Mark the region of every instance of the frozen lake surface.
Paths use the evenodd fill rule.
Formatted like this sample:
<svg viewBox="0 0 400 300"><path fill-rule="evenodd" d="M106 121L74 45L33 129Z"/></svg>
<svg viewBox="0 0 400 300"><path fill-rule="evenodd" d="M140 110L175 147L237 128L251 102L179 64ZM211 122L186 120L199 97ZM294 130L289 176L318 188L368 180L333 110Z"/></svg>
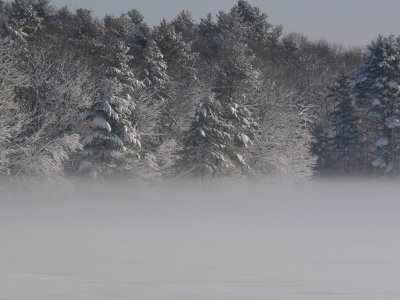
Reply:
<svg viewBox="0 0 400 300"><path fill-rule="evenodd" d="M322 300L327 299L400 300L400 187L393 185L358 184L327 184L300 186L255 187L251 185L219 188L205 185L168 188L150 191L131 187L112 186L99 188L93 186L83 189L69 187L18 191L12 196L2 191L0 215L0 300L39 300L74 299L78 300L129 299L152 300L257 300Z"/></svg>

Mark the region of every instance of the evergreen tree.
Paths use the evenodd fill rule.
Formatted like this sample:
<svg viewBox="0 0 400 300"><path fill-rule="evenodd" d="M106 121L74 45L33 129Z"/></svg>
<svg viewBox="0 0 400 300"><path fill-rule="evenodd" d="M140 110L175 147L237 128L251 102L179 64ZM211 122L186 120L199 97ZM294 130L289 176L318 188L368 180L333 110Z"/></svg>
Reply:
<svg viewBox="0 0 400 300"><path fill-rule="evenodd" d="M255 57L252 51L248 48L246 44L239 42L234 36L230 36L223 39L223 44L218 53L218 63L213 70L215 78L215 91L217 98L223 102L231 102L231 101L243 104L248 104L253 102L252 96L256 95L258 89L260 84L260 74L258 70L254 68L252 64L254 61Z"/></svg>
<svg viewBox="0 0 400 300"><path fill-rule="evenodd" d="M183 39L186 43L192 42L196 40L198 29L198 27L193 18L190 12L186 10L180 12L176 18L172 21L172 25L173 25L177 33L181 34L181 35Z"/></svg>
<svg viewBox="0 0 400 300"><path fill-rule="evenodd" d="M253 65L255 62L255 55L246 42L247 31L242 21L242 17L237 13L225 14L221 12L218 19L219 39L219 47L217 50L217 59L216 68L211 70L215 77L215 91L217 98L224 102L234 102L242 104L247 104L254 101L253 96L255 96L260 87L260 73Z"/></svg>
<svg viewBox="0 0 400 300"><path fill-rule="evenodd" d="M164 102L167 97L167 93L168 85L170 80L167 71L167 65L162 54L159 49L156 43L152 39L149 44L144 53L144 65L145 77L144 81L147 85L152 90L154 97L156 101Z"/></svg>
<svg viewBox="0 0 400 300"><path fill-rule="evenodd" d="M149 147L149 151L154 152L162 144L164 137L166 124L170 123L171 114L168 110L167 102L169 102L170 88L170 79L167 72L167 65L164 60L163 56L154 40L150 40L147 46L144 50L142 64L141 66L144 72L144 77L143 81L146 88L146 94L145 103L141 103L142 110L146 111L150 110L153 111L152 126L147 125L147 128L143 129L147 131L151 128L154 132L147 134L147 144Z"/></svg>
<svg viewBox="0 0 400 300"><path fill-rule="evenodd" d="M198 59L198 54L192 51L191 43L186 43L183 39L181 34L177 33L173 25L164 20L153 32L154 39L162 54L167 67L167 74L169 78L169 87L164 107L162 126L162 132L166 135L174 138L181 133L181 129L185 130L189 124L183 124L187 120L186 116L191 114L196 104L192 103L193 95L197 93L198 77L196 66Z"/></svg>
<svg viewBox="0 0 400 300"><path fill-rule="evenodd" d="M197 81L197 74L196 65L198 58L198 54L192 51L191 42L185 42L181 34L177 32L172 24L163 20L159 26L154 29L153 36L155 41L161 52L168 67L168 73L172 75L173 74L176 79L182 82L182 85Z"/></svg>
<svg viewBox="0 0 400 300"><path fill-rule="evenodd" d="M279 37L275 34L278 32L272 30L273 27L268 21L267 15L258 8L253 6L248 2L244 0L239 0L236 5L232 9L231 14L236 14L240 16L242 23L246 26L248 34L248 41L253 41L257 43L262 46L266 47L272 42L276 43Z"/></svg>
<svg viewBox="0 0 400 300"><path fill-rule="evenodd" d="M249 111L240 109L237 105L231 104L222 105L221 102L215 99L213 93L208 93L200 104L196 113L195 118L185 140L185 146L180 155L180 160L178 164L180 172L202 177L213 176L242 175L249 171L249 167L246 163L241 153L238 149L248 147L251 143L251 139L239 130L239 128L232 125L232 119L248 119L248 126L257 126L249 117ZM225 113L228 108L229 114Z"/></svg>
<svg viewBox="0 0 400 300"><path fill-rule="evenodd" d="M45 5L45 3L35 1L31 0L14 0L11 4L11 9L8 22L14 30L24 37L28 37L30 35L42 29L43 25L43 18L42 11L38 12L36 9L40 7L45 7L39 5L39 3Z"/></svg>
<svg viewBox="0 0 400 300"><path fill-rule="evenodd" d="M114 175L118 173L130 172L128 171L134 167L129 163L136 154L136 150L141 147L141 144L137 130L137 124L133 123L135 104L134 100L138 91L144 85L135 76L131 70L129 63L133 58L128 54L129 49L124 42L118 40L118 36L112 23L107 22L104 40L105 51L104 62L104 66L106 78L104 83L104 87L99 99L94 104L93 109L89 116L93 130L83 141L85 153L88 157L81 166L81 171L90 172L93 177Z"/></svg>
<svg viewBox="0 0 400 300"><path fill-rule="evenodd" d="M67 35L68 41L73 44L74 48L81 52L81 55L87 58L89 63L93 69L100 73L102 72L101 68L102 68L105 49L104 41L102 40L105 34L104 31L104 27L99 21L92 17L91 12L85 9L77 9L71 20L66 11L65 14L67 24L67 28L61 28L61 30L68 30ZM60 26L66 25L61 23Z"/></svg>
<svg viewBox="0 0 400 300"><path fill-rule="evenodd" d="M241 144L247 146L255 140L257 133L257 126L251 118L251 109L257 102L257 95L259 91L260 83L260 72L253 67L254 58L254 54L243 41L245 34L239 15L226 15L221 13L218 22L220 46L216 50L216 54L214 63L210 65L209 75L212 80L213 91L215 94L216 101L220 102L224 119L237 131L234 138L240 142L235 144L237 146ZM234 152L241 152L239 148ZM246 116L241 115L245 112ZM245 155L241 155L245 158Z"/></svg>
<svg viewBox="0 0 400 300"><path fill-rule="evenodd" d="M381 36L369 46L369 53L365 59L364 64L359 73L355 81L355 89L357 93L357 98L359 103L364 109L367 114L365 118L363 132L369 134L369 142L374 144L371 148L371 153L367 153L370 158L370 162L375 173L396 174L400 171L399 158L399 139L400 117L399 102L400 90L400 40L392 35L385 37Z"/></svg>
<svg viewBox="0 0 400 300"><path fill-rule="evenodd" d="M357 174L360 170L361 151L362 147L360 137L360 133L358 129L358 117L355 109L354 98L352 92L352 84L351 79L347 76L343 75L338 78L336 83L332 88L329 97L335 104L334 110L331 114L331 117L333 136L331 141L332 145L333 172L341 174L352 175Z"/></svg>
<svg viewBox="0 0 400 300"><path fill-rule="evenodd" d="M205 18L200 20L200 24L198 26L199 33L198 36L198 40L196 44L195 43L196 48L195 49L199 52L201 56L203 61L203 66L205 61L207 62L213 58L216 52L215 50L219 47L219 41L217 37L218 28L215 22L214 22L212 14L209 13Z"/></svg>
<svg viewBox="0 0 400 300"><path fill-rule="evenodd" d="M39 18L40 18L45 21L46 21L46 19L53 15L54 11L54 8L50 5L51 1L49 0L34 0L32 4L34 9L36 12Z"/></svg>
<svg viewBox="0 0 400 300"><path fill-rule="evenodd" d="M147 25L143 22L143 18L139 12L135 10L132 10L127 13L124 13L117 17L109 16L104 17L104 24L108 31L112 31L112 34L119 40L124 42L130 48L130 52L136 48L144 48L147 46L149 35L149 29Z"/></svg>

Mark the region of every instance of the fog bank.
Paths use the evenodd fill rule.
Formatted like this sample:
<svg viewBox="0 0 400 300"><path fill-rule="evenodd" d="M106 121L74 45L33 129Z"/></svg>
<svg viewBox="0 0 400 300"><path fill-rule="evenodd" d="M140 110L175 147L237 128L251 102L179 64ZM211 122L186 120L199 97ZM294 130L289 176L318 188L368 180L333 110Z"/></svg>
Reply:
<svg viewBox="0 0 400 300"><path fill-rule="evenodd" d="M0 300L27 299L31 300L54 299L158 299L265 299L278 300L301 299L307 300L336 299L399 299L400 255L398 236L400 206L398 184L348 183L314 183L302 185L202 184L179 184L153 188L116 184L88 184L80 186L75 184L31 185L7 190L1 194L0 225Z"/></svg>

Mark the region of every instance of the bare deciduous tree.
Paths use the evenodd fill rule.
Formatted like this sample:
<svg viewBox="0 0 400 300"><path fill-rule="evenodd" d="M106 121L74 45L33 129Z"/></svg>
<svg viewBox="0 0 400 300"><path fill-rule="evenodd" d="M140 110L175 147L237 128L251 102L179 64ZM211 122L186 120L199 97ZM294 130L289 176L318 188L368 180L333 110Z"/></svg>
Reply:
<svg viewBox="0 0 400 300"><path fill-rule="evenodd" d="M20 88L26 85L28 81L28 76L17 69L16 63L17 61L18 45L7 39L0 39L0 116L0 175L10 174L10 158L17 149L16 145L12 141L13 139L21 134L22 128L27 124L29 114L24 112L20 104L15 101L15 91Z"/></svg>
<svg viewBox="0 0 400 300"><path fill-rule="evenodd" d="M23 70L29 77L29 82L20 92L19 101L31 115L31 123L24 128L24 133L16 142L19 149L13 160L15 175L38 175L49 176L61 174L70 155L81 148L79 136L85 128L84 123L87 109L91 105L95 90L93 81L89 70L84 63L71 53L63 52L57 49L43 47L39 49L32 49L24 59Z"/></svg>

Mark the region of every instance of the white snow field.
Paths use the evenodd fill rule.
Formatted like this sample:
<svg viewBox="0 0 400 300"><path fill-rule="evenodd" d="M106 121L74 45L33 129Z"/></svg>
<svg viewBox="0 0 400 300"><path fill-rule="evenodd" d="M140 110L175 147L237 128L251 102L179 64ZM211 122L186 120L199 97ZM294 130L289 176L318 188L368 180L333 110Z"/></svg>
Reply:
<svg viewBox="0 0 400 300"><path fill-rule="evenodd" d="M1 191L0 224L0 300L54 300L61 299L94 300L132 299L145 300L326 300L391 300L400 300L400 186L395 184L376 185L368 183L326 184L265 187L246 185L217 187L204 184L190 187L186 185L150 190L112 185L106 187L92 186L79 189L71 186L16 189L11 195Z"/></svg>

